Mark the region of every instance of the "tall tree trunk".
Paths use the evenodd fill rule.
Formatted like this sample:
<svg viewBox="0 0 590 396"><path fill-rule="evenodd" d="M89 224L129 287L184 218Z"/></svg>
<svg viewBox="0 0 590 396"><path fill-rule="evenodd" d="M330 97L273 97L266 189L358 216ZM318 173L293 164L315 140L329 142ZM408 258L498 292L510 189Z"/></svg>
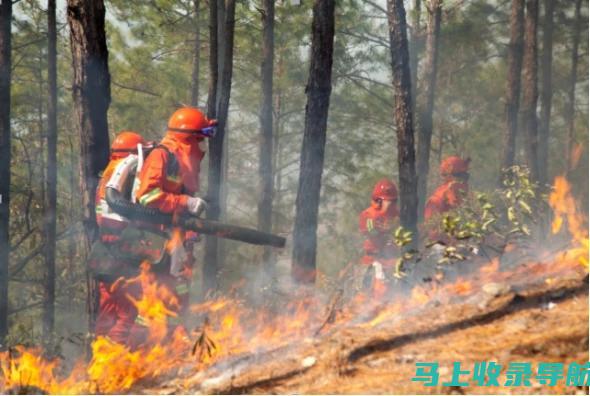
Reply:
<svg viewBox="0 0 590 396"><path fill-rule="evenodd" d="M427 191L427 185L428 177L433 124L433 116L437 71L437 63L440 31L442 0L431 0L428 9L429 13L428 28L426 42L426 57L424 67L424 81L423 104L421 105L418 141L417 148L418 197L419 201L418 212L418 216L421 217Z"/></svg>
<svg viewBox="0 0 590 396"><path fill-rule="evenodd" d="M273 208L281 209L282 199L282 175L281 171L282 167L282 156L283 148L281 144L282 122L283 115L282 111L283 107L283 91L280 86L274 86L275 96L274 102L273 139L273 160L272 164L273 184ZM279 81L284 74L284 59L283 55L284 47L278 49L276 59L276 76ZM272 230L278 230L281 225L280 216L274 211Z"/></svg>
<svg viewBox="0 0 590 396"><path fill-rule="evenodd" d="M194 39L193 66L191 80L191 105L197 107L199 103L199 85L200 63L201 40L200 31L200 0L194 0L194 11L195 15L194 20L195 32Z"/></svg>
<svg viewBox="0 0 590 396"><path fill-rule="evenodd" d="M100 172L106 167L109 157L109 141L107 117L107 113L110 102L110 76L108 66L108 52L105 33L105 9L103 0L68 0L67 15L71 33L70 40L72 55L72 65L74 74L73 89L73 95L80 138L81 188L83 196L84 214L84 222L88 241L92 242L95 237L97 228L94 212L94 198Z"/></svg>
<svg viewBox="0 0 590 396"><path fill-rule="evenodd" d="M207 106L207 114L208 118L213 119L217 118L217 95L219 75L218 36L218 12L217 1L225 1L223 0L209 0L209 82ZM206 243L204 257L202 290L206 293L207 291L216 289L217 285L217 264L216 260L212 260L210 256L216 256L217 246L210 246L215 243L211 237L206 237ZM209 148L213 145L210 139Z"/></svg>
<svg viewBox="0 0 590 396"><path fill-rule="evenodd" d="M272 164L273 156L273 78L274 46L274 0L263 0L262 18L263 30L263 42L261 72L262 90L260 118L259 153L259 187L258 210L258 229L267 232L271 232L272 226L273 172ZM264 247L262 259L266 273L269 277L273 277L272 248Z"/></svg>
<svg viewBox="0 0 590 396"><path fill-rule="evenodd" d="M318 212L320 199L321 181L324 163L324 157L328 112L330 102L335 20L334 16L335 0L314 0L313 11L310 66L309 78L306 89L307 99L305 114L305 124L300 164L299 184L296 200L295 224L293 234L292 275L296 281L311 283L315 282Z"/></svg>
<svg viewBox="0 0 590 396"><path fill-rule="evenodd" d="M417 91L417 81L419 61L418 50L420 46L421 30L421 0L413 0L413 6L411 18L412 20L412 26L410 48L410 70L412 79L411 83L412 89L412 108L415 115Z"/></svg>
<svg viewBox="0 0 590 396"><path fill-rule="evenodd" d="M538 160L539 178L540 183L544 185L548 183L548 153L552 99L553 92L552 83L552 62L553 40L553 28L554 0L544 0L544 7L543 40L543 51L541 63L542 75L541 108L539 135Z"/></svg>
<svg viewBox="0 0 590 396"><path fill-rule="evenodd" d="M527 163L531 172L531 179L534 181L539 181L538 159L538 146L537 113L536 114L538 94L537 74L537 38L538 8L539 0L527 0L526 4L525 25L525 32L524 36L525 44L523 60L523 118L526 141L525 147L527 158Z"/></svg>
<svg viewBox="0 0 590 396"><path fill-rule="evenodd" d="M73 96L80 139L80 181L82 196L84 224L87 250L97 235L97 227L94 209L95 193L100 173L107 165L109 158L109 142L107 113L110 102L110 76L108 68L108 53L105 34L105 10L103 0L67 0L67 15L70 28L70 41L72 56L73 78ZM87 288L88 292L87 305L89 316L89 330L93 332L98 306L98 295L96 283L87 272Z"/></svg>
<svg viewBox="0 0 590 396"><path fill-rule="evenodd" d="M227 122L231 89L233 65L233 51L235 16L235 0L228 0L225 10L225 20L224 35L221 40L217 39L217 43L223 50L223 65L217 97L218 106L216 113L219 124L216 136L209 141L209 161L208 190L207 195L210 201L210 205L207 214L207 218L215 220L219 219L220 213L220 194L222 179L223 153L225 130ZM219 265L218 239L214 237L207 237L205 244L205 290L217 289L217 273ZM219 45L221 41L223 45Z"/></svg>
<svg viewBox="0 0 590 396"><path fill-rule="evenodd" d="M415 162L414 133L412 111L411 84L411 75L409 65L406 18L403 0L388 0L387 5L393 78L394 98L394 122L396 127L397 141L400 201L400 220L403 227L414 233L414 241L418 241L417 226L417 210L418 204Z"/></svg>
<svg viewBox="0 0 590 396"><path fill-rule="evenodd" d="M218 30L217 1L224 1L222 0L209 0L209 81L207 105L207 116L209 119L213 119L217 118L217 91L219 71L218 68Z"/></svg>
<svg viewBox="0 0 590 396"><path fill-rule="evenodd" d="M11 98L11 35L12 1L0 1L0 8L0 344L4 344L4 340L8 333L8 290L10 241L9 236L10 192L11 136L10 122Z"/></svg>
<svg viewBox="0 0 590 396"><path fill-rule="evenodd" d="M569 78L568 97L565 114L568 134L567 138L566 167L566 171L568 172L573 169L574 166L572 158L572 153L575 143L575 91L577 79L578 56L581 28L581 6L582 0L576 0L575 9L572 53L571 54L571 69Z"/></svg>
<svg viewBox="0 0 590 396"><path fill-rule="evenodd" d="M508 168L514 165L516 138L518 127L518 118L523 56L524 38L524 0L512 0L510 23L510 38L507 63L508 73L507 78L504 117L505 126L504 130L501 165L501 169ZM500 172L500 182L502 178L502 172Z"/></svg>
<svg viewBox="0 0 590 396"><path fill-rule="evenodd" d="M48 122L47 135L47 154L46 187L47 201L45 211L45 262L46 268L44 305L43 310L43 334L46 342L51 340L51 336L54 329L55 297L55 271L56 235L57 187L57 74L56 43L57 39L56 28L56 0L48 0L48 77L49 97L47 115Z"/></svg>

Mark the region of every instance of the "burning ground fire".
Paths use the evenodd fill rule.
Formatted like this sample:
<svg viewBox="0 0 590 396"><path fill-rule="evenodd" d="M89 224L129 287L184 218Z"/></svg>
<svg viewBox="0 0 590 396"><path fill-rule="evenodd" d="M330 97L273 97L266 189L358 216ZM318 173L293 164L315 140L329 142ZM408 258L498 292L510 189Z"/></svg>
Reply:
<svg viewBox="0 0 590 396"><path fill-rule="evenodd" d="M528 262L505 271L500 270L500 259L494 258L480 266L478 270L448 283L433 283L414 286L410 292L389 302L375 300L360 294L340 309L333 309L334 301L327 303L317 296L299 295L279 310L249 308L245 301L235 298L224 297L194 305L190 309L191 315L201 318L202 326L187 333L179 326L170 334L169 323L175 319L170 309L176 302L166 288L156 285L146 265L138 277L131 281L141 283L143 290L141 298L130 298L148 324L146 341L133 350L99 336L92 344L92 359L88 362L81 358L68 373L64 372L61 361L45 359L40 350L21 347L0 354L0 392L27 390L37 393L41 391L53 394L104 393L123 393L151 379L191 371L202 371L228 360L255 353L273 350L315 337L339 327L354 326L373 328L435 300L443 304L453 299L469 297L487 285L509 279L535 278L548 283L569 271L588 267L588 241L587 220L578 213L567 180L558 176L548 202L554 211L553 234L563 233L567 229L572 238L568 248L538 262Z"/></svg>

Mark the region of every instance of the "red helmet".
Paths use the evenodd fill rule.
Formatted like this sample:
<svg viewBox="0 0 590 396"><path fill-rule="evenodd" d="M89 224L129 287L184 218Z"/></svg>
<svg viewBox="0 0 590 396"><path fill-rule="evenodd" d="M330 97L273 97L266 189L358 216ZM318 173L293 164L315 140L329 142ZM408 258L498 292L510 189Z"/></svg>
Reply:
<svg viewBox="0 0 590 396"><path fill-rule="evenodd" d="M192 107L184 107L175 111L168 121L168 131L195 134L205 137L212 137L215 135L217 122L216 120L209 120L199 109Z"/></svg>
<svg viewBox="0 0 590 396"><path fill-rule="evenodd" d="M470 159L463 159L457 156L451 156L446 158L441 162L440 167L440 174L443 176L447 176L465 173L467 173L469 167Z"/></svg>
<svg viewBox="0 0 590 396"><path fill-rule="evenodd" d="M137 153L138 144L143 145L145 142L142 136L137 133L133 131L121 131L116 137L111 146L111 158L123 158L127 156L131 153Z"/></svg>
<svg viewBox="0 0 590 396"><path fill-rule="evenodd" d="M372 193L372 199L374 200L379 199L396 201L398 194L396 186L393 182L385 178L378 181L375 186Z"/></svg>

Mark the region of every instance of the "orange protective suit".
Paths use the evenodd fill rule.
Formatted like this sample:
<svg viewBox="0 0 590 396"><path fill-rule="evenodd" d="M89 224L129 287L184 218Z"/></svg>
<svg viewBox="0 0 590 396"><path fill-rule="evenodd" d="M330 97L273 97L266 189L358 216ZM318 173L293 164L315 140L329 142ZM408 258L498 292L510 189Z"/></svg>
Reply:
<svg viewBox="0 0 590 396"><path fill-rule="evenodd" d="M373 191L371 206L361 212L359 218L359 230L366 238L363 244L364 255L360 262L365 265L371 265L375 260L382 261L392 259L397 249L392 243L392 233L395 219L400 215L397 206L397 189L393 183L386 179L382 179L376 185Z"/></svg>
<svg viewBox="0 0 590 396"><path fill-rule="evenodd" d="M139 184L136 194L136 198L139 204L155 208L164 213L181 214L189 210L188 203L192 196L199 191L199 182L200 164L205 155L206 149L205 130L212 127L216 124L216 120L209 120L196 108L182 108L173 114L168 125L168 130L165 136L158 146L148 155L138 176ZM175 234L184 244L187 258L182 276L171 274L170 268L158 271L156 279L159 284L164 285L175 294L179 302L178 316L182 315L188 306L189 296L190 276L194 259L192 255L192 240L194 233L185 233L180 230L175 230ZM140 344L146 335L146 330L141 317L137 316L130 333L128 342L131 346Z"/></svg>
<svg viewBox="0 0 590 396"><path fill-rule="evenodd" d="M457 156L450 156L441 161L440 167L440 174L443 180L443 184L438 187L431 196L426 203L424 217L426 221L435 215L444 213L454 209L461 205L468 191L469 166L471 159L463 159Z"/></svg>
<svg viewBox="0 0 590 396"><path fill-rule="evenodd" d="M424 215L425 220L428 220L435 215L443 214L460 206L463 202L469 188L467 183L452 179L446 181L436 189L426 203Z"/></svg>
<svg viewBox="0 0 590 396"><path fill-rule="evenodd" d="M366 238L363 244L364 254L360 263L365 267L363 279L363 288L370 290L375 298L380 298L386 293L398 251L393 242L393 232L396 218L400 215L397 208L397 189L394 183L387 179L382 179L375 185L372 195L371 206L360 213L359 220L359 229L362 235Z"/></svg>
<svg viewBox="0 0 590 396"><path fill-rule="evenodd" d="M109 250L120 238L120 233L127 227L128 223L126 219L113 212L108 206L105 198L106 186L118 165L131 154L137 153L138 146L145 143L143 138L137 133L130 131L122 131L116 137L111 147L110 161L103 172L96 191L95 200L96 219L99 229L101 243ZM125 306L127 302L124 296L116 295L111 292L111 282L102 279L98 281L99 304L95 328L96 335L109 336L115 341L124 342L125 338L112 333L121 319L118 314L121 310L121 306ZM115 264L126 265L125 263L113 263Z"/></svg>
<svg viewBox="0 0 590 396"><path fill-rule="evenodd" d="M147 157L139 175L140 184L137 193L138 202L143 205L156 208L165 213L181 213L187 210L187 199L199 190L199 180L200 164L206 152L201 147L205 143L203 139L193 135L172 132L167 134L161 142Z"/></svg>

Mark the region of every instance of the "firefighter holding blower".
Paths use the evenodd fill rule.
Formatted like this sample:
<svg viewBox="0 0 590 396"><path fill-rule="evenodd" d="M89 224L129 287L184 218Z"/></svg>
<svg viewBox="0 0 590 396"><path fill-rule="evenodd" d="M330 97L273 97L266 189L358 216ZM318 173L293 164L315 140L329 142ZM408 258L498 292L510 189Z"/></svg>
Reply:
<svg viewBox="0 0 590 396"><path fill-rule="evenodd" d="M199 109L191 107L183 107L174 112L170 118L165 136L160 143L150 152L137 175L137 188L135 192L135 201L141 205L156 209L161 213L177 215L188 213L194 216L200 216L207 207L206 200L195 195L199 190L199 182L200 164L205 155L207 144L205 139L215 136L217 121L208 119ZM192 268L194 264L193 245L197 238L196 233L175 228L172 233L174 237L168 241L167 254L162 261L153 268L157 282L169 288L176 297L178 304L174 309L176 317L170 318L172 327L176 324L174 320L180 318L189 306L189 289L192 277ZM144 318L138 315L131 330L129 343L133 345L139 343L145 338L146 328Z"/></svg>

